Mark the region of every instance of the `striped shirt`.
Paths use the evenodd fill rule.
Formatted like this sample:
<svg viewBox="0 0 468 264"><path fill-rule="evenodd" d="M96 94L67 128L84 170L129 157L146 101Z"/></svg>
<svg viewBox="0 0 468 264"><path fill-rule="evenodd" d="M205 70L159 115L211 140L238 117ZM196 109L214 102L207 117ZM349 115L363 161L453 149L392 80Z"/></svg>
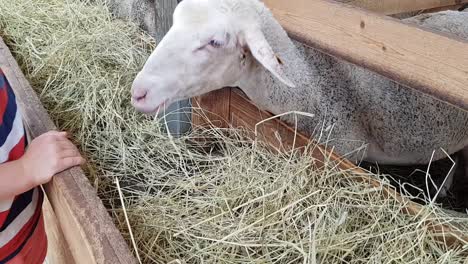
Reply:
<svg viewBox="0 0 468 264"><path fill-rule="evenodd" d="M47 249L47 240L44 228L42 212L43 193L41 189L37 187L26 192L6 200L0 200L0 264L7 263L26 263L28 264L43 263ZM22 119L21 113L17 107L15 95L1 68L0 71L0 164L18 159L24 154L27 141Z"/></svg>

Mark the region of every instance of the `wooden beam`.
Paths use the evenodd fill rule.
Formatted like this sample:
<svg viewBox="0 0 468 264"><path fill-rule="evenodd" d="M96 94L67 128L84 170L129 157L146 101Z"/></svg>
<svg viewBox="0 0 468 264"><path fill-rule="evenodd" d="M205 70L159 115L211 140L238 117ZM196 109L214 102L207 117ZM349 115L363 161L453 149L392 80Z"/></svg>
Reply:
<svg viewBox="0 0 468 264"><path fill-rule="evenodd" d="M172 25L172 16L176 6L177 6L178 2L177 0L153 0L155 6L156 18L155 23L156 21L156 34L155 39L158 44L166 34Z"/></svg>
<svg viewBox="0 0 468 264"><path fill-rule="evenodd" d="M292 0L288 1L278 0L264 0L265 4L271 9L274 15L291 37L331 55L369 69L400 83L466 110L468 110L468 42L452 36L437 33L414 26L405 24L396 19L355 8L343 4L319 0Z"/></svg>
<svg viewBox="0 0 468 264"><path fill-rule="evenodd" d="M359 7L375 12L386 15L390 15L411 12L444 7L452 6L461 4L468 3L468 0L338 0L338 2L346 3L355 6Z"/></svg>
<svg viewBox="0 0 468 264"><path fill-rule="evenodd" d="M47 253L46 264L61 264L59 263L75 264L73 257L64 237L62 230L51 205L46 195L45 194L43 205L43 211L45 230L47 235L48 247Z"/></svg>
<svg viewBox="0 0 468 264"><path fill-rule="evenodd" d="M80 168L73 168L55 176L52 181L44 186L46 193L72 255L76 263L97 263L126 264L137 263L123 238L113 222L95 191ZM0 66L5 73L16 94L18 104L22 112L25 126L31 136L36 137L50 130L57 130L55 126L45 110L36 94L26 79L5 43L0 37Z"/></svg>
<svg viewBox="0 0 468 264"><path fill-rule="evenodd" d="M227 89L221 89L209 93L205 95L193 98L192 103L193 107L192 112L192 127L205 126L211 127L209 126L221 127L225 128L229 126L230 104L231 106L230 98L231 92Z"/></svg>

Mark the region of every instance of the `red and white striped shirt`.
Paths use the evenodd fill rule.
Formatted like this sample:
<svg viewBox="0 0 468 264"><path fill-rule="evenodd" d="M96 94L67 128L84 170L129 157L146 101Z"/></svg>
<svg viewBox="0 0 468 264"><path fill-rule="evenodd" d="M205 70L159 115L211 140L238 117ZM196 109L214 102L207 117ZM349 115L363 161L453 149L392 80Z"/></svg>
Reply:
<svg viewBox="0 0 468 264"><path fill-rule="evenodd" d="M43 193L41 189L37 187L18 195L7 200L0 200L0 264L7 263L23 263L28 264L43 263L47 250L47 240L44 227L42 212ZM0 70L0 163L9 162L20 158L24 154L27 142L20 109L17 107L15 95L1 68Z"/></svg>

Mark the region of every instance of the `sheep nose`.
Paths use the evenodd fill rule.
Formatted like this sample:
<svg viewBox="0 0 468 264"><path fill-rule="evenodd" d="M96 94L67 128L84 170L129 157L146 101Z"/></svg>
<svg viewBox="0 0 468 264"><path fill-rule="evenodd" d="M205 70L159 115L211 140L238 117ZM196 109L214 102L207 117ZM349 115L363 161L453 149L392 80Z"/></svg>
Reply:
<svg viewBox="0 0 468 264"><path fill-rule="evenodd" d="M133 89L132 90L132 99L137 102L139 102L145 99L148 93L148 90L144 89L135 88Z"/></svg>

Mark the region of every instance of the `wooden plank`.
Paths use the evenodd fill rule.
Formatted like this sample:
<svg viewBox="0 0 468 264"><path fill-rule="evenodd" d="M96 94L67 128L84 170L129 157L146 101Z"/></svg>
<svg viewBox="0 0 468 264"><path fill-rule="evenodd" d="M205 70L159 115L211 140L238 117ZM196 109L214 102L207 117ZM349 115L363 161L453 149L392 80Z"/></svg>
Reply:
<svg viewBox="0 0 468 264"><path fill-rule="evenodd" d="M255 125L261 123L257 128L257 139L267 143L275 150L281 151L290 150L293 148L300 150L305 150L317 160L314 165L320 168L326 163L333 164L339 169L352 172L355 176L353 179L366 182L375 187L381 187L385 196L391 199L394 199L407 206L403 207L401 212L413 215L417 215L424 208L420 205L400 196L398 192L393 188L389 186L383 186L380 182L373 178L365 171L346 159L336 154L330 149L315 143L314 140L286 124L277 118L264 122L264 121L274 116L270 113L258 109L240 90L232 88L224 88L222 93L225 94L230 90L230 115L222 121L214 122L216 123L228 121L232 127L241 128L245 128L246 130L255 131ZM451 245L459 244L464 245L468 242L468 234L464 234L452 229L447 225L439 223L427 222L427 226L443 241ZM206 108L203 102L211 102L212 99L206 100L202 97L213 98L213 93L219 94L222 92L216 91L197 98L200 103L199 105L202 109ZM215 113L209 117L220 119L224 114L217 115ZM219 109L226 111L222 108L211 108L211 111ZM305 146L315 146L311 149ZM250 136L254 139L254 133ZM212 106L208 103L207 107Z"/></svg>
<svg viewBox="0 0 468 264"><path fill-rule="evenodd" d="M255 124L258 124L257 129L257 136L261 136L259 139L269 143L274 149L280 152L303 148L309 144L309 139L299 133L296 134L294 129L284 125L277 119L266 122L261 122L266 119L272 117L272 114L260 110L254 106L251 102L247 100L244 94L239 89L232 89L231 96L230 116L229 117L232 127L243 127L252 132L253 133L255 130ZM256 135L252 134L251 136L253 137Z"/></svg>
<svg viewBox="0 0 468 264"><path fill-rule="evenodd" d="M468 3L468 0L339 0L337 1L349 4L375 12L386 15L390 15L411 12L424 10L431 9L440 8Z"/></svg>
<svg viewBox="0 0 468 264"><path fill-rule="evenodd" d="M161 41L168 31L172 25L172 16L176 6L177 6L178 2L177 0L154 0L156 16L156 33L155 37L157 44Z"/></svg>
<svg viewBox="0 0 468 264"><path fill-rule="evenodd" d="M310 46L332 55L346 60L374 71L400 83L466 110L468 110L468 51L468 42L458 38L437 33L414 26L405 24L396 19L355 8L343 4L319 0L312 1L306 0L264 0L265 4L271 9L275 17L292 37Z"/></svg>
<svg viewBox="0 0 468 264"><path fill-rule="evenodd" d="M64 236L59 223L53 210L52 206L49 201L45 194L44 199L43 208L44 222L48 243L48 248L46 262L48 264L59 264L63 263L72 264L76 263L73 259L73 257Z"/></svg>
<svg viewBox="0 0 468 264"><path fill-rule="evenodd" d="M122 236L113 223L111 218L81 169L76 167L57 175L44 187L66 241L75 261L79 263L97 263L130 264L136 262ZM56 128L34 91L29 84L9 50L0 37L0 65L11 84L17 96L18 104L22 111L25 125L32 137L36 137L46 132Z"/></svg>
<svg viewBox="0 0 468 264"><path fill-rule="evenodd" d="M192 124L194 127L201 126L210 126L221 127L225 128L229 126L230 104L231 105L230 99L231 93L229 89L220 89L199 97L196 97L192 99L193 110L192 115Z"/></svg>

